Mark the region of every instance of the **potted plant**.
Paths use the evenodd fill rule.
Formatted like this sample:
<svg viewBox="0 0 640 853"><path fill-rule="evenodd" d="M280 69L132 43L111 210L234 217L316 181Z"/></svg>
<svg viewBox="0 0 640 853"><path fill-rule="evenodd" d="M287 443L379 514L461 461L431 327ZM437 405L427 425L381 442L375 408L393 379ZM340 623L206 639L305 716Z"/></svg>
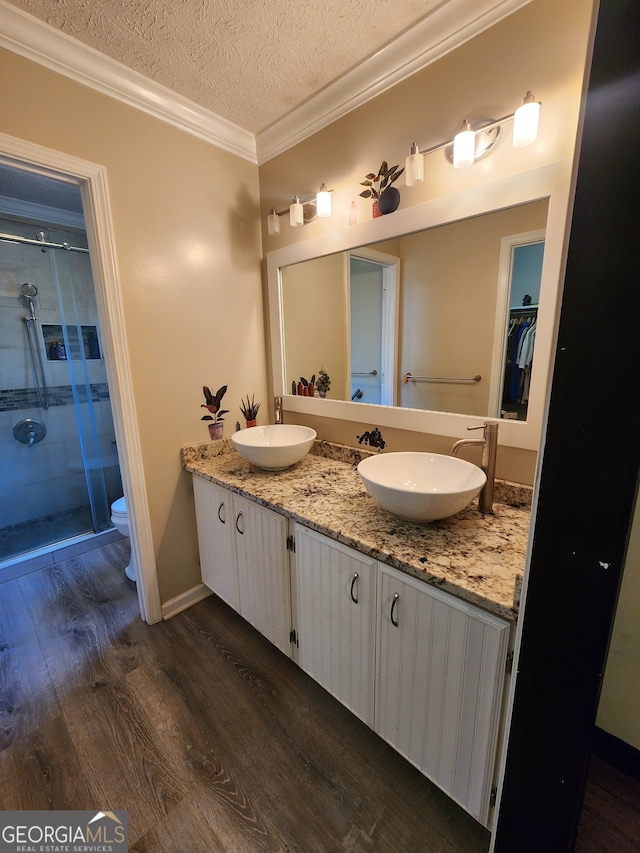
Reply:
<svg viewBox="0 0 640 853"><path fill-rule="evenodd" d="M241 399L240 409L245 419L247 427L251 427L256 426L256 422L257 414L261 404L259 403L256 405L253 394L250 402L247 394L246 402Z"/></svg>
<svg viewBox="0 0 640 853"><path fill-rule="evenodd" d="M325 398L328 391L331 385L331 381L329 376L325 370L322 367L319 372L318 377L316 381L316 387L318 390L320 398Z"/></svg>
<svg viewBox="0 0 640 853"><path fill-rule="evenodd" d="M404 167L400 170L398 165L389 168L387 161L383 161L377 174L371 173L367 174L365 180L360 185L368 188L359 194L364 198L373 198L373 214L374 218L381 215L395 211L398 207L400 202L400 194L397 188L392 186L404 171Z"/></svg>
<svg viewBox="0 0 640 853"><path fill-rule="evenodd" d="M201 419L205 421L212 421L208 425L210 437L213 440L222 438L224 426L223 417L230 410L224 410L220 408L221 401L227 389L226 385L220 387L214 395L207 386L203 386L203 391L205 399L205 403L200 406L207 409L210 414L205 414Z"/></svg>

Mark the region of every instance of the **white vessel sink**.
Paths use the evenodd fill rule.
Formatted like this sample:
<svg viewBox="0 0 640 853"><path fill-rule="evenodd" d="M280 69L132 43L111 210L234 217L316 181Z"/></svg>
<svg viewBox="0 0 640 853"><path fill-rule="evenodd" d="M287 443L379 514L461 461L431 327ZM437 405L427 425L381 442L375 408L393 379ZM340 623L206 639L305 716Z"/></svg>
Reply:
<svg viewBox="0 0 640 853"><path fill-rule="evenodd" d="M465 508L480 492L486 481L486 475L482 469L472 463L448 455L414 452L397 452L368 457L359 463L358 472L371 496L383 507L398 517L415 522L427 522L452 516Z"/></svg>
<svg viewBox="0 0 640 853"><path fill-rule="evenodd" d="M285 424L278 424L252 427L233 433L231 439L236 449L248 462L269 471L278 471L283 470L298 462L306 456L312 446L317 434L315 430L305 426Z"/></svg>

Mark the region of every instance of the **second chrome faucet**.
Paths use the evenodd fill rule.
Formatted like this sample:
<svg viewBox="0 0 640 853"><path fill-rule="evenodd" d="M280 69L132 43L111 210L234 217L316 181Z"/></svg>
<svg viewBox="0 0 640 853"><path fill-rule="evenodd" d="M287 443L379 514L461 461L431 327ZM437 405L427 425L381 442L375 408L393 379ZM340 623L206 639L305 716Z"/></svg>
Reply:
<svg viewBox="0 0 640 853"><path fill-rule="evenodd" d="M498 423L486 423L482 426L468 427L468 431L479 429L483 429L483 438L476 438L462 439L454 443L450 451L450 455L457 456L460 449L465 446L470 445L482 446L481 468L485 472L487 479L486 483L479 495L479 511L486 514L493 512L493 502L497 453Z"/></svg>

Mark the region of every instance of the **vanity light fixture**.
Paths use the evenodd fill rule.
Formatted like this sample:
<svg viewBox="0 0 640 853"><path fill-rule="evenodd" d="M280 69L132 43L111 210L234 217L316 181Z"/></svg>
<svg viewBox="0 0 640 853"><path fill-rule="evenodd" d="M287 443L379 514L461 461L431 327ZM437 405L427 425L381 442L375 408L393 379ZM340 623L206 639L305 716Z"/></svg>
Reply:
<svg viewBox="0 0 640 853"><path fill-rule="evenodd" d="M288 213L290 225L294 227L300 227L311 221L316 217L330 217L332 212L332 193L323 182L316 196L309 196L301 199L296 195L290 206L282 211L277 211L275 207L271 207L267 219L267 231L269 235L276 235L280 233L280 217Z"/></svg>
<svg viewBox="0 0 640 853"><path fill-rule="evenodd" d="M424 176L424 156L446 148L455 169L468 167L491 150L501 136L503 123L514 120L512 143L515 147L523 147L534 142L537 138L540 107L540 102L536 101L531 91L527 91L521 106L513 113L504 116L496 120L491 119L472 123L467 120L463 123L463 129L452 139L422 150L414 142L405 163L407 186L413 186L422 183Z"/></svg>

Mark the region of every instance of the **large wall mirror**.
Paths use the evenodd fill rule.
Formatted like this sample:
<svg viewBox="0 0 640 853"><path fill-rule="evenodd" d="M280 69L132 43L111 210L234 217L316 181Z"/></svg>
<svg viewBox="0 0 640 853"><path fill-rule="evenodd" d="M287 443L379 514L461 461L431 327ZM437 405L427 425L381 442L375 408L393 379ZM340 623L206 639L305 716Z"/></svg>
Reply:
<svg viewBox="0 0 640 853"><path fill-rule="evenodd" d="M568 192L568 164L561 163L528 172L281 249L268 255L274 391L285 395L288 410L449 435L462 435L467 425L502 418L501 443L537 449L553 342ZM298 379L317 374L322 367L331 376L331 389L325 401L297 396Z"/></svg>

